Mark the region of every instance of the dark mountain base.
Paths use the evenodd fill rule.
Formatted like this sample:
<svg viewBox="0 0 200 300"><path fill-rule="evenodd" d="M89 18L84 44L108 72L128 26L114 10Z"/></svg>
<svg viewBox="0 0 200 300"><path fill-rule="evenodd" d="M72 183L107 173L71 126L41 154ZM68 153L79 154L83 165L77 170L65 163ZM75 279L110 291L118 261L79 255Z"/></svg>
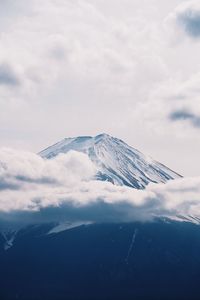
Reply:
<svg viewBox="0 0 200 300"><path fill-rule="evenodd" d="M200 226L188 223L168 222L159 221L154 223L111 224L83 226L53 235L44 235L51 226L30 227L19 232L13 247L5 251L3 247L5 241L0 233L0 300L16 299L29 300L33 299L56 300L118 300L140 299L157 300L200 299Z"/></svg>

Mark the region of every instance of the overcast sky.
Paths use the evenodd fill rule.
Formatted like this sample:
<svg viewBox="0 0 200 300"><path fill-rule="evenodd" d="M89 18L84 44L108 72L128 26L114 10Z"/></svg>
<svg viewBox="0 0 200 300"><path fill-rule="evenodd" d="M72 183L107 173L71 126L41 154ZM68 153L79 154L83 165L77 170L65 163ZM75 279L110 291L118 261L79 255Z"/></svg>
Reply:
<svg viewBox="0 0 200 300"><path fill-rule="evenodd" d="M105 132L120 138L132 146L160 161L185 176L199 176L200 154L200 1L167 0L0 0L0 145L37 152L65 137L84 135L94 135Z"/></svg>

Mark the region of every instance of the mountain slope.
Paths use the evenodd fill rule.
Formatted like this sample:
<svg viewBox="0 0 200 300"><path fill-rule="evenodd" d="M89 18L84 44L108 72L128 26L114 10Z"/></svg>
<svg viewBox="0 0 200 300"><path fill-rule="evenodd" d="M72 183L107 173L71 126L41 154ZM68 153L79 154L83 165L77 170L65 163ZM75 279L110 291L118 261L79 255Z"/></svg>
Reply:
<svg viewBox="0 0 200 300"><path fill-rule="evenodd" d="M117 185L126 185L138 189L142 189L151 182L156 183L164 183L169 180L178 178L181 176L165 166L136 150L125 143L121 140L110 136L106 134L101 134L94 137L87 136L71 138L66 138L59 142L51 146L39 153L40 156L47 159L50 159L61 153L66 153L71 150L82 152L87 154L92 161L96 165L98 172L95 178L105 181L109 181Z"/></svg>
<svg viewBox="0 0 200 300"><path fill-rule="evenodd" d="M136 223L94 224L74 228L55 234L47 234L50 229L50 225L33 226L20 231L13 246L6 251L4 249L4 238L0 235L0 300L12 300L16 299L25 300L30 299L39 300L43 299L52 300L131 300L135 299L148 300L200 300L199 278L200 262L199 256L200 248L200 227L190 223L158 220L150 223Z"/></svg>

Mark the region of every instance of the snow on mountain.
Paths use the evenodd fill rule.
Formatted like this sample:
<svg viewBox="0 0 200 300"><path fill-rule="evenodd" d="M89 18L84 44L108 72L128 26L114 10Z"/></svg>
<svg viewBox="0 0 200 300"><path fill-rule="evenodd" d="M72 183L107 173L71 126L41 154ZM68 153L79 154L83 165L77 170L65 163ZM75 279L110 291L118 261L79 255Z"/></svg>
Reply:
<svg viewBox="0 0 200 300"><path fill-rule="evenodd" d="M92 224L92 222L85 222L87 221L83 222L78 221L76 222L68 222L58 223L55 227L51 228L51 230L46 234L48 235L52 234L56 234L60 232L72 229L78 227L82 226L86 226Z"/></svg>
<svg viewBox="0 0 200 300"><path fill-rule="evenodd" d="M0 233L3 237L5 241L4 245L4 249L5 251L11 248L12 247L17 235L18 231L6 231L2 230L1 232L0 230Z"/></svg>
<svg viewBox="0 0 200 300"><path fill-rule="evenodd" d="M88 136L84 136L72 138L66 138L59 142L51 146L39 153L42 158L50 159L61 153L66 153L71 150L73 150L87 154L91 160L96 166L98 171L96 175L96 179L111 182L117 185L126 185L138 189L143 189L150 183L164 183L169 180L179 178L181 176L162 164L143 154L125 143L121 140L108 135L109 134L101 134L94 137Z"/></svg>

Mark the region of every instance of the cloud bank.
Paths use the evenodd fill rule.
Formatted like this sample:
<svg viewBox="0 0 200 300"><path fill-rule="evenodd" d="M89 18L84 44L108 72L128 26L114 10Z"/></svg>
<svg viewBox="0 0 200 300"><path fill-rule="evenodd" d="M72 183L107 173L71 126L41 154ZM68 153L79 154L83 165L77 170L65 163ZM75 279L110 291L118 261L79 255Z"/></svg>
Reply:
<svg viewBox="0 0 200 300"><path fill-rule="evenodd" d="M151 184L144 190L137 190L123 186L116 186L108 182L95 181L94 176L96 171L94 166L86 155L78 152L72 151L66 154L62 154L51 160L44 160L34 153L16 151L9 149L0 149L0 223L5 221L26 223L26 224L42 222L65 221L117 222L140 221L147 221L157 216L165 216L174 217L178 215L200 215L200 178L188 178L171 181L166 184Z"/></svg>

